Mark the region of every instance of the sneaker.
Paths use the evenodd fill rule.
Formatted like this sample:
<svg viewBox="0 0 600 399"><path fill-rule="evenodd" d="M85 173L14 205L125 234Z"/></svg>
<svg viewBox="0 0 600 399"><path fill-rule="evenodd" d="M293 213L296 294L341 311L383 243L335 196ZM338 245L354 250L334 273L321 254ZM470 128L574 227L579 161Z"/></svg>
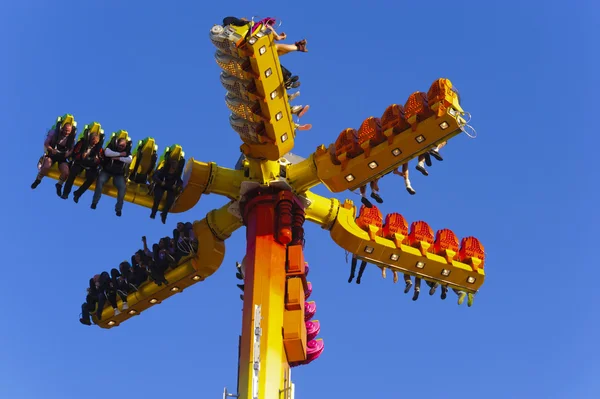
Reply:
<svg viewBox="0 0 600 399"><path fill-rule="evenodd" d="M433 149L429 151L429 155L430 153L435 159L439 161L443 161L443 157L441 156L437 150Z"/></svg>
<svg viewBox="0 0 600 399"><path fill-rule="evenodd" d="M240 280L244 280L244 276L239 272L236 272L236 278Z"/></svg>
<svg viewBox="0 0 600 399"><path fill-rule="evenodd" d="M412 188L410 184L406 186L406 189L410 195L415 195L416 193L416 191Z"/></svg>
<svg viewBox="0 0 600 399"><path fill-rule="evenodd" d="M76 195L78 194L74 193L73 200L76 203L78 203L80 196L81 195Z"/></svg>
<svg viewBox="0 0 600 399"><path fill-rule="evenodd" d="M239 284L235 285L241 290L244 291L245 289L245 288L244 284Z"/></svg>
<svg viewBox="0 0 600 399"><path fill-rule="evenodd" d="M292 83L286 84L285 83L285 87L287 90L294 89L300 87L301 83L300 81L297 81Z"/></svg>
<svg viewBox="0 0 600 399"><path fill-rule="evenodd" d="M434 295L436 290L437 290L438 284L433 284L435 285L432 285L429 291L429 295L431 296Z"/></svg>
<svg viewBox="0 0 600 399"><path fill-rule="evenodd" d="M425 162L426 165L430 167L432 166L431 157L429 153L424 153L426 154L423 154Z"/></svg>
<svg viewBox="0 0 600 399"><path fill-rule="evenodd" d="M241 295L239 296L242 301L244 300L244 295L243 294L239 294Z"/></svg>
<svg viewBox="0 0 600 399"><path fill-rule="evenodd" d="M63 193L61 196L61 198L65 200L68 199L68 194Z"/></svg>
<svg viewBox="0 0 600 399"><path fill-rule="evenodd" d="M383 203L383 199L380 197L378 193L372 192L370 196L371 196L371 198L375 199L377 203L381 204Z"/></svg>
<svg viewBox="0 0 600 399"><path fill-rule="evenodd" d="M82 324L86 325L91 326L91 323L89 319L80 318L79 320L81 324Z"/></svg>
<svg viewBox="0 0 600 399"><path fill-rule="evenodd" d="M118 308L114 308L113 311L114 309L114 316L116 316L120 315L120 310L119 312Z"/></svg>
<svg viewBox="0 0 600 399"><path fill-rule="evenodd" d="M468 293L467 296L468 299L467 300L468 307L471 307L473 304L474 298L474 294L470 293Z"/></svg>
<svg viewBox="0 0 600 399"><path fill-rule="evenodd" d="M297 98L300 94L300 91L298 91L294 93L289 96L288 97L288 101L290 102Z"/></svg>
<svg viewBox="0 0 600 399"><path fill-rule="evenodd" d="M118 217L122 216L122 211L120 210L116 210L116 216Z"/></svg>
<svg viewBox="0 0 600 399"><path fill-rule="evenodd" d="M32 190L33 189L37 188L37 187L41 182L41 180L40 179L36 179L31 185Z"/></svg>
<svg viewBox="0 0 600 399"><path fill-rule="evenodd" d="M417 170L423 174L424 176L428 176L428 171L424 168L425 167L418 164L416 167L416 171Z"/></svg>
<svg viewBox="0 0 600 399"><path fill-rule="evenodd" d="M304 106L300 105L296 105L292 107L291 108L291 112L292 114L296 114L299 118L303 116L309 110L310 106L308 105Z"/></svg>
<svg viewBox="0 0 600 399"><path fill-rule="evenodd" d="M361 203L366 206L364 207L371 208L373 207L373 204L365 197L361 197Z"/></svg>
<svg viewBox="0 0 600 399"><path fill-rule="evenodd" d="M418 289L414 291L414 296L413 294L412 300L415 301L418 299L420 293L420 289L419 291Z"/></svg>
<svg viewBox="0 0 600 399"><path fill-rule="evenodd" d="M62 197L62 184L58 183L56 183L55 186L57 195L60 197Z"/></svg>
<svg viewBox="0 0 600 399"><path fill-rule="evenodd" d="M161 220L163 224L166 224L167 214L163 214L165 213L161 214Z"/></svg>
<svg viewBox="0 0 600 399"><path fill-rule="evenodd" d="M156 212L152 212L150 216L151 219L155 219L156 215Z"/></svg>
<svg viewBox="0 0 600 399"><path fill-rule="evenodd" d="M445 300L447 296L447 292L448 290L446 286L442 286L441 299L444 300Z"/></svg>
<svg viewBox="0 0 600 399"><path fill-rule="evenodd" d="M348 279L348 283L351 283L354 278L354 276L352 273Z"/></svg>
<svg viewBox="0 0 600 399"><path fill-rule="evenodd" d="M404 283L406 284L405 286L404 293L407 294L410 290L412 286L412 281L408 281Z"/></svg>
<svg viewBox="0 0 600 399"><path fill-rule="evenodd" d="M127 302L123 302L122 309L123 310L127 310L128 308L128 304Z"/></svg>
<svg viewBox="0 0 600 399"><path fill-rule="evenodd" d="M97 204L96 203L92 203L90 207L90 208L95 210L97 206Z"/></svg>
<svg viewBox="0 0 600 399"><path fill-rule="evenodd" d="M460 292L458 301L458 305L462 305L464 301L466 294L465 292Z"/></svg>
<svg viewBox="0 0 600 399"><path fill-rule="evenodd" d="M295 128L300 131L307 131L311 129L312 129L312 124L306 124L302 125L298 124L295 124Z"/></svg>
<svg viewBox="0 0 600 399"><path fill-rule="evenodd" d="M359 277L358 279L357 277L356 284L360 284L361 282L361 278Z"/></svg>

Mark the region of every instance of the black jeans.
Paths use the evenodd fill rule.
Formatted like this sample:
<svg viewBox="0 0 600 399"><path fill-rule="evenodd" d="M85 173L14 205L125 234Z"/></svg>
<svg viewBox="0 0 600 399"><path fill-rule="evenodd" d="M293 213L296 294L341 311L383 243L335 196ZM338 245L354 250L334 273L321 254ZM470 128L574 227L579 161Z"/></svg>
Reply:
<svg viewBox="0 0 600 399"><path fill-rule="evenodd" d="M68 179L65 183L63 191L63 195L68 195L71 191L74 181L79 174L85 169L85 180L81 187L74 192L74 195L78 197L82 195L91 185L96 179L98 175L98 169L94 167L95 168L86 169L82 166L80 164L74 163L71 167Z"/></svg>
<svg viewBox="0 0 600 399"><path fill-rule="evenodd" d="M162 212L165 216L169 211L173 204L175 200L175 193L174 189L166 188L159 185L156 185L154 189L154 201L152 209L153 214L157 212L159 205L164 193L166 192L166 202Z"/></svg>

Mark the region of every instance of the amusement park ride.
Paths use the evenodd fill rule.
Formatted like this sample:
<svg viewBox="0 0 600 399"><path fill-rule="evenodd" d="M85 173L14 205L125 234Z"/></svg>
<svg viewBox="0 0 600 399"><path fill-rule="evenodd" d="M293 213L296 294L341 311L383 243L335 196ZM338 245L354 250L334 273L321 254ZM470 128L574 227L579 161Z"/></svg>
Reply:
<svg viewBox="0 0 600 399"><path fill-rule="evenodd" d="M332 192L337 193L362 187L459 134L468 124L457 93L448 79L437 79L427 92L414 92L404 104L391 104L381 116L366 118L357 130L349 128L341 132L334 144L320 146L308 158L299 160L288 153L294 148L297 126L294 121L273 34L259 25L249 33L248 25L239 27L214 25L209 37L217 49L215 59L222 70L220 80L227 91L226 102L231 111L230 124L242 140L242 158L235 170L185 157L180 145L169 146L159 161L154 138L139 141L130 168L125 201L150 208L154 202L147 183L156 169L169 160L179 160L182 169L183 188L170 212L177 213L191 210L203 195L216 194L227 197L230 201L221 208L210 211L204 219L192 223L199 245L197 252L183 258L166 276L168 284L159 286L149 281L128 297L128 308L116 316L110 306L104 308L101 320L93 319L100 328L113 328L215 273L224 259L225 241L238 228L246 226L247 247L245 261L242 330L240 342L237 394L223 394L246 399L293 398L290 368L316 360L323 350L323 341L315 338L320 328L318 321L314 320L315 304L306 300L312 289L307 279L308 269L303 255L305 219L329 231L334 242L359 260L460 291L475 294L484 282L484 253L482 244L474 237L463 238L461 243L450 229L439 230L436 235L425 221L414 222L409 226L401 214L393 213L383 217L377 207L357 209L350 199L343 202L314 194L310 189L322 183ZM84 127L82 135L92 132L103 133L101 125L95 122ZM102 193L116 198L117 189L107 182ZM58 123L76 123L72 114L58 118ZM130 139L127 131L121 130L110 136ZM58 180L60 173L54 166L47 175ZM74 184L80 186L85 180L79 175Z"/></svg>

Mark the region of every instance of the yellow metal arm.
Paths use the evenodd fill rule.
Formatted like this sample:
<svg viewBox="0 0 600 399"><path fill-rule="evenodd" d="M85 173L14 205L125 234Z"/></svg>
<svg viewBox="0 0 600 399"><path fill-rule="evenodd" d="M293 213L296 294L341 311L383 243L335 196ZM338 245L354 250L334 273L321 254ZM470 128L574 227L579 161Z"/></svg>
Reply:
<svg viewBox="0 0 600 399"><path fill-rule="evenodd" d="M184 188L170 212L175 213L184 212L194 207L199 200L202 194L216 194L225 196L231 199L239 199L241 182L244 180L243 171L220 167L213 163L205 163L197 161L191 158L187 163L183 176ZM149 208L153 206L154 196L148 191L148 185L135 183L127 179L127 189L124 201ZM103 194L115 198L117 197L117 190L111 180L103 186ZM60 175L56 164L48 172L47 177L58 180ZM79 175L74 182L74 186L80 186L85 182L84 175ZM90 186L89 191L95 191L95 182ZM160 210L164 205L164 198L159 208Z"/></svg>
<svg viewBox="0 0 600 399"><path fill-rule="evenodd" d="M345 250L370 263L446 285L469 292L476 292L484 282L486 272L481 268L473 269L470 265L453 260L449 262L445 257L428 252L426 248L415 248L402 243L402 237L392 240L370 234L355 223L356 209L350 200L341 205L337 199L328 199L310 192L306 192L306 196L311 203L306 210L306 219L311 221L330 231L332 239Z"/></svg>
<svg viewBox="0 0 600 399"><path fill-rule="evenodd" d="M112 328L134 316L138 315L143 311L182 291L186 288L212 275L220 266L223 260L225 252L225 245L224 240L230 236L234 231L242 225L241 221L227 213L228 204L221 208L210 212L205 219L194 222L193 229L199 243L198 251L194 254L181 259L177 267L164 274L170 284L159 286L150 280L140 286L138 291L128 295L128 309L115 316L112 308L108 306L103 310L101 322L94 317L94 322L103 328ZM122 308L122 303L119 298L119 308Z"/></svg>

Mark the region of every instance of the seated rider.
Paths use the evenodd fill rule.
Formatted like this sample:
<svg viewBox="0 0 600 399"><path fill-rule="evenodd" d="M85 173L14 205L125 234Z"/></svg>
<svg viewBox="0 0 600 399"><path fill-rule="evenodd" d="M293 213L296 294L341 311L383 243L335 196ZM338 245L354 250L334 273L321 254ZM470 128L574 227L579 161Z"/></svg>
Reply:
<svg viewBox="0 0 600 399"><path fill-rule="evenodd" d="M73 200L77 203L81 195L87 191L87 190L96 179L99 172L99 166L101 162L103 154L102 144L100 142L100 137L98 133L91 133L87 139L85 137L78 141L74 148L72 156L73 160L73 164L70 171L69 176L65 184L61 198L67 199L77 176L85 169L85 182L75 191Z"/></svg>
<svg viewBox="0 0 600 399"><path fill-rule="evenodd" d="M107 299L114 310L114 317L120 314L118 309L116 297L117 293L115 288L112 283L111 276L105 271L100 274L97 284L96 284L98 296L97 318L101 321L102 312Z"/></svg>
<svg viewBox="0 0 600 399"><path fill-rule="evenodd" d="M123 303L122 308L124 310L128 309L127 295L130 291L130 288L128 280L128 276L130 276L131 269L131 265L126 261L120 263L118 271L115 267L111 271L111 280L114 288L121 299Z"/></svg>
<svg viewBox="0 0 600 399"><path fill-rule="evenodd" d="M83 303L81 308L82 310L80 321L82 324L90 326L91 325L90 314L95 311L98 304L98 288L97 284L99 281L99 275L95 275L94 277L89 280L89 286L87 290L86 302Z"/></svg>
<svg viewBox="0 0 600 399"><path fill-rule="evenodd" d="M273 27L276 21L274 18L267 17L257 22L249 29L248 34L253 34L259 28L267 30L273 33L276 41L286 40L287 35L284 33L278 34ZM306 45L307 41L304 39L292 45L276 43L276 48L279 55L283 55L293 51L307 52ZM246 25L250 25L251 21L245 18L238 18L230 16L223 19L223 26L233 25L234 26L241 27Z"/></svg>
<svg viewBox="0 0 600 399"><path fill-rule="evenodd" d="M131 151L130 146L125 138L121 138L111 142L104 152L104 158L102 164L102 169L98 177L94 194L91 206L92 209L96 209L98 203L101 197L104 185L111 177L113 180L113 184L117 189L118 192L115 210L117 216L121 216L123 204L127 188L126 184L125 175L132 160Z"/></svg>
<svg viewBox="0 0 600 399"><path fill-rule="evenodd" d="M42 158L39 168L39 172L34 182L32 183L31 188L34 189L40 184L43 178L54 164L58 162L58 168L60 172L59 181L55 184L57 195L61 196L62 186L69 176L69 166L68 159L72 154L75 138L75 133L71 123L66 123L63 125L58 124L55 129L49 131L46 139L44 143L45 154Z"/></svg>
<svg viewBox="0 0 600 399"><path fill-rule="evenodd" d="M164 225L166 222L167 215L175 200L178 190L181 188L182 182L179 169L179 164L177 160L172 160L167 164L166 164L155 173L154 173L152 178L155 184L154 189L154 201L151 213L150 218L154 219L158 210L159 205L165 192L166 192L166 201L163 209L161 213L161 220Z"/></svg>

